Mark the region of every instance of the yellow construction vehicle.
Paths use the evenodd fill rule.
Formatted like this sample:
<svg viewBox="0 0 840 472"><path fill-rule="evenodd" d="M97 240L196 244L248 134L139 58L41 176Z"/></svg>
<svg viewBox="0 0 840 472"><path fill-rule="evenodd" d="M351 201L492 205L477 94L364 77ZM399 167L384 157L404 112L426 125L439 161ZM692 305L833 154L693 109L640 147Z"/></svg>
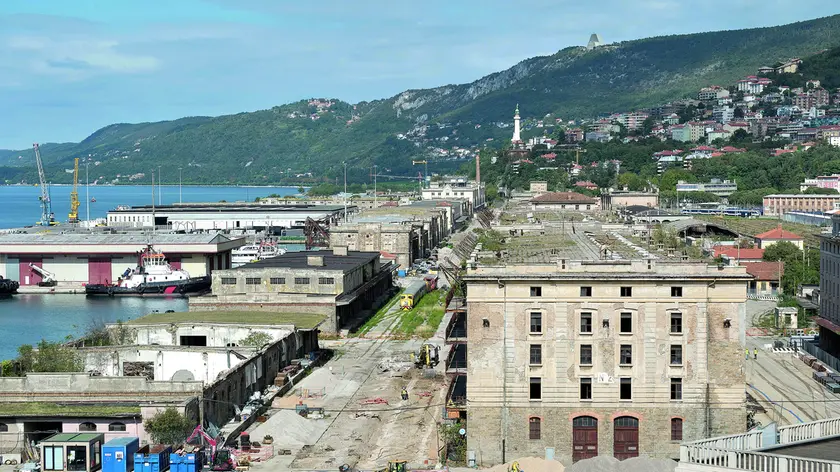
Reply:
<svg viewBox="0 0 840 472"><path fill-rule="evenodd" d="M374 472L408 472L407 465L407 461L389 461L387 467ZM359 470L345 464L339 467L339 472L360 472Z"/></svg>
<svg viewBox="0 0 840 472"><path fill-rule="evenodd" d="M75 158L74 164L73 183L73 187L70 196L70 211L68 215L68 222L73 223L78 223L78 209L80 205L78 197L78 185L79 163L79 158Z"/></svg>
<svg viewBox="0 0 840 472"><path fill-rule="evenodd" d="M416 367L421 368L425 367L432 368L439 364L439 346L428 344L423 344L417 353L412 353L413 360Z"/></svg>

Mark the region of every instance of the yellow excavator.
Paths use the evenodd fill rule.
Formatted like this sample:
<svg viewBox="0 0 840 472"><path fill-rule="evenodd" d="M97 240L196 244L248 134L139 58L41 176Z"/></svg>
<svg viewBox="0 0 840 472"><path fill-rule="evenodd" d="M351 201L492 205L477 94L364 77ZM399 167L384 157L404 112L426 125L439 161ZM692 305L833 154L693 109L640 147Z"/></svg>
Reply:
<svg viewBox="0 0 840 472"><path fill-rule="evenodd" d="M416 367L421 368L432 368L439 364L439 346L427 343L422 345L417 353L412 353L412 359Z"/></svg>
<svg viewBox="0 0 840 472"><path fill-rule="evenodd" d="M68 223L79 223L78 215L78 211L80 204L78 197L78 185L79 163L79 158L75 158L73 178L73 187L70 196L70 211L68 215Z"/></svg>

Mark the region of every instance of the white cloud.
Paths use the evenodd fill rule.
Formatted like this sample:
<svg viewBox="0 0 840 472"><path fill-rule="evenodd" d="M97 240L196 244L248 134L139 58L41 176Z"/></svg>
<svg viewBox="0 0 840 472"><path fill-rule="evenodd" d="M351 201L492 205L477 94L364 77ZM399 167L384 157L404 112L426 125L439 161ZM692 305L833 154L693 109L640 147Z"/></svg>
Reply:
<svg viewBox="0 0 840 472"><path fill-rule="evenodd" d="M126 53L119 50L120 43L112 40L88 39L61 39L36 36L16 36L8 39L7 44L10 49L25 52L26 63L30 65L30 71L37 74L62 76L67 79L76 80L104 73L131 74L148 72L156 70L161 66L160 60L155 57L147 55Z"/></svg>

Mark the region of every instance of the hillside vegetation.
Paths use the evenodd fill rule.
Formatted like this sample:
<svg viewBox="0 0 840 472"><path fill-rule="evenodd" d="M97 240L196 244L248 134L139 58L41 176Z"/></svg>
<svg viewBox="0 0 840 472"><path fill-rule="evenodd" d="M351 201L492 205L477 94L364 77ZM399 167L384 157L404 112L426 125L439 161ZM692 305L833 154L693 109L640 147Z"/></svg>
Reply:
<svg viewBox="0 0 840 472"><path fill-rule="evenodd" d="M293 183L333 181L343 174L342 162L348 162L349 181L368 181L369 167L376 163L384 173L416 174L411 158L431 156L434 148L471 147L511 135L505 126L518 102L527 117L555 116L570 119L654 105L695 94L700 87L711 84L730 85L745 74L754 74L757 68L793 57L807 56L838 45L836 31L840 30L840 15L777 27L659 37L607 45L588 52L582 47L566 48L550 56L530 58L504 71L492 74L469 84L408 91L391 98L354 105L337 100L318 102L302 101L255 112L216 117L192 117L157 123L115 124L97 131L80 143L47 144L41 148L51 182L69 182L73 158L91 155L91 180L125 183L150 180L150 171L160 165L171 183L182 167L185 183ZM29 150L0 151L0 179L9 182L35 182L33 152Z"/></svg>

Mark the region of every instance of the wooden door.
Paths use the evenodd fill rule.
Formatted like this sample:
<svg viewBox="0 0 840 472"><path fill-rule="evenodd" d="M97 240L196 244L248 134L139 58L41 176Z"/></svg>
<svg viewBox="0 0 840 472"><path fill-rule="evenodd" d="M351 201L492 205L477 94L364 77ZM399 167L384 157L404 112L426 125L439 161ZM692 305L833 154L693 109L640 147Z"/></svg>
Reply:
<svg viewBox="0 0 840 472"><path fill-rule="evenodd" d="M639 423L637 418L624 416L616 418L614 422L614 455L617 459L622 460L638 456Z"/></svg>
<svg viewBox="0 0 840 472"><path fill-rule="evenodd" d="M582 416L573 419L573 462L598 456L598 441L597 418L586 416Z"/></svg>

